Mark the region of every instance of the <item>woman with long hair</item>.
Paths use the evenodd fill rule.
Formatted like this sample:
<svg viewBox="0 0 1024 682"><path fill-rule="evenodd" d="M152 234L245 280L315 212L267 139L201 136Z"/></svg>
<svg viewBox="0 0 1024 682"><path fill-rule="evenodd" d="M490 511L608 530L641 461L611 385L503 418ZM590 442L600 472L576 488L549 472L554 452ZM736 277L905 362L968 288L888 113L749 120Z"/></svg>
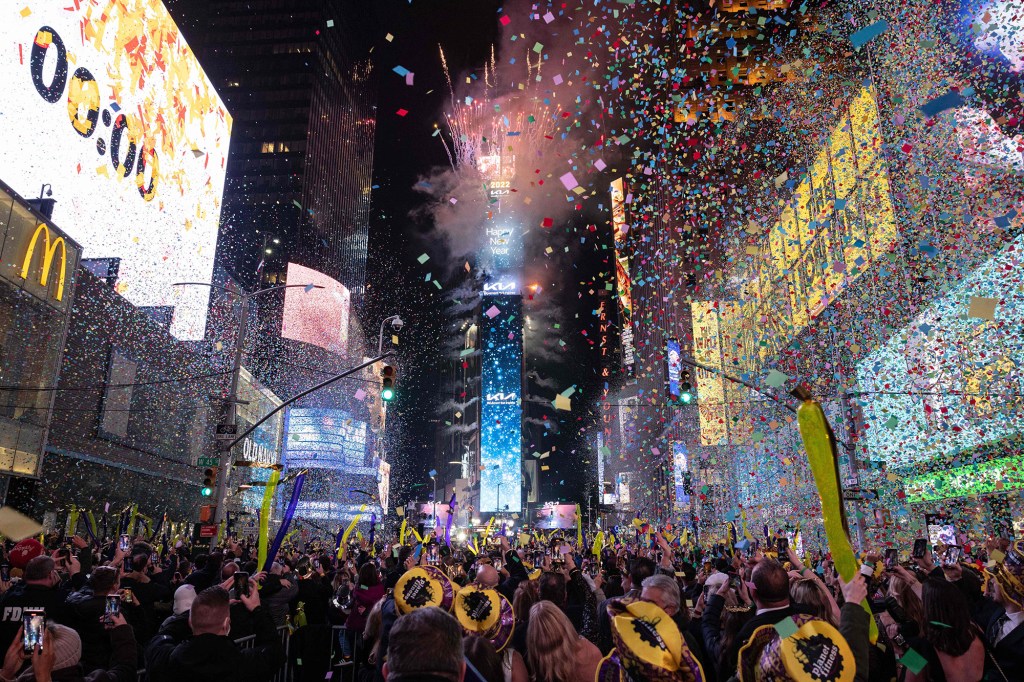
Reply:
<svg viewBox="0 0 1024 682"><path fill-rule="evenodd" d="M526 642L526 636L531 609L539 600L539 587L536 580L527 580L520 583L513 597L513 611L515 615L515 627L513 632L512 647L518 651L525 660L528 656Z"/></svg>
<svg viewBox="0 0 1024 682"><path fill-rule="evenodd" d="M943 579L928 578L922 584L922 601L924 616L924 625L922 637L909 639L906 644L927 659L927 665L917 673L907 669L906 682L978 682L984 675L985 651L980 630L972 622L968 603L962 592L953 584Z"/></svg>
<svg viewBox="0 0 1024 682"><path fill-rule="evenodd" d="M527 636L528 661L533 682L591 682L595 677L601 658L601 653L595 645L579 635L565 614L552 602L540 601L531 608Z"/></svg>
<svg viewBox="0 0 1024 682"><path fill-rule="evenodd" d="M894 572L889 575L888 586L885 596L893 598L902 609L907 619L904 623L897 623L888 610L882 611L877 615L878 621L886 636L896 650L896 657L900 658L905 652L905 647L898 643L903 640L900 635L909 631L915 635L923 631L924 623L924 611L922 603L914 588L918 584L915 578L908 579L902 572Z"/></svg>
<svg viewBox="0 0 1024 682"><path fill-rule="evenodd" d="M815 578L802 578L791 583L790 588L790 602L803 606L806 612L820 619L829 622L833 627L838 627L839 623L834 602L823 583Z"/></svg>
<svg viewBox="0 0 1024 682"><path fill-rule="evenodd" d="M360 649L363 631L366 626L368 617L376 603L382 600L386 591L380 579L380 575L376 566L372 562L368 561L359 568L357 583L352 591L350 600L351 610L346 620L343 632L345 638L342 642L343 653L347 659Z"/></svg>

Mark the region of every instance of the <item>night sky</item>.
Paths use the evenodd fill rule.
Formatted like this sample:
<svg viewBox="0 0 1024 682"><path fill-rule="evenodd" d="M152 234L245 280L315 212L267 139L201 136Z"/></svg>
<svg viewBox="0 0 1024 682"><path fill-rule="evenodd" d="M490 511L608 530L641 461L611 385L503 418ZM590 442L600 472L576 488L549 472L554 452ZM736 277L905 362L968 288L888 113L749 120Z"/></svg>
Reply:
<svg viewBox="0 0 1024 682"><path fill-rule="evenodd" d="M423 197L412 186L432 169L449 165L442 143L433 135L435 122L443 126L443 110L450 97L437 46L443 46L452 76L457 85L472 73L480 77L493 45L500 45L500 2L481 0L448 0L410 3L405 0L383 0L374 4L379 35L373 54L379 77L378 117L368 279L370 284L365 307L367 326L396 311L409 323L402 335L402 362L398 408L402 424L401 452L391 453L393 499L405 499L407 485L426 482L433 460L435 428L440 428L435 410L439 388L440 346L451 334L442 315L444 294L423 278L429 270L451 283L458 277L462 259L455 262L427 216L410 215L422 207ZM577 212L562 229L527 238L524 261L528 274L544 287L543 302L526 300L525 310L542 328L542 342L525 348L528 383L524 395L543 395L545 402L524 403L524 413L533 423L524 425L525 452L555 450L543 463L552 468L541 475L542 501L560 499L577 500L584 494L584 469L596 466L584 450L583 426L594 424L593 410L598 388L598 357L594 348L596 291L605 287L598 275L609 270L608 252L594 250L602 230L587 229L587 225L607 223L607 215ZM579 234L589 235L587 246L564 270L545 262L541 251L548 246L579 244ZM576 384L572 412L555 412L550 403L555 394ZM411 87L391 69L398 64L415 73L415 85ZM432 259L425 269L416 258L425 253ZM400 108L410 112L403 117L396 114Z"/></svg>

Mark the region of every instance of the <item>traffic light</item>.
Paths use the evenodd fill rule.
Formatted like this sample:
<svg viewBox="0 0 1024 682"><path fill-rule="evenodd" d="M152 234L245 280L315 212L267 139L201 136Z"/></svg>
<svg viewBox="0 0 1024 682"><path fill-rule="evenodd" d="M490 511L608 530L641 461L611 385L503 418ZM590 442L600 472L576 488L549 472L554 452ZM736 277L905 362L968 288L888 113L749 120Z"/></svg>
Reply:
<svg viewBox="0 0 1024 682"><path fill-rule="evenodd" d="M389 402L393 400L395 396L395 382L397 373L394 366L384 365L381 371L382 382L381 397L384 402Z"/></svg>
<svg viewBox="0 0 1024 682"><path fill-rule="evenodd" d="M208 497L212 496L216 483L218 471L218 467L209 467L204 470L204 478L201 490L201 495L204 497Z"/></svg>
<svg viewBox="0 0 1024 682"><path fill-rule="evenodd" d="M689 372L685 372L682 377L680 384L680 394L679 398L682 404L690 404L695 400L695 396L690 379Z"/></svg>

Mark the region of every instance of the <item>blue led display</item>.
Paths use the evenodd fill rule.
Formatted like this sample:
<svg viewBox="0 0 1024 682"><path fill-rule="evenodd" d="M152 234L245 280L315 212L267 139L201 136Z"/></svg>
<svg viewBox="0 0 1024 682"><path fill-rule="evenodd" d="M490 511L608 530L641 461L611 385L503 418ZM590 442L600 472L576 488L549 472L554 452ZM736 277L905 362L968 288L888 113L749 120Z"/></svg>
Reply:
<svg viewBox="0 0 1024 682"><path fill-rule="evenodd" d="M522 296L490 296L483 299L481 320L482 376L481 437L481 493L480 512L504 511L521 512L522 466L521 448L522 434L521 381L522 359Z"/></svg>
<svg viewBox="0 0 1024 682"><path fill-rule="evenodd" d="M367 424L353 418L344 410L321 408L290 408L287 414L285 426L285 463L291 469L310 467L324 469L342 469L350 471L359 468L369 468L367 460Z"/></svg>
<svg viewBox="0 0 1024 682"><path fill-rule="evenodd" d="M680 355L681 351L679 341L675 339L670 339L666 341L666 348L668 387L668 393L674 399L680 397L680 390L681 364Z"/></svg>
<svg viewBox="0 0 1024 682"><path fill-rule="evenodd" d="M688 466L688 451L685 442L681 441L674 441L672 444L673 466L673 475L675 494L675 502L677 511L689 505L690 499L687 488L686 477L689 471Z"/></svg>

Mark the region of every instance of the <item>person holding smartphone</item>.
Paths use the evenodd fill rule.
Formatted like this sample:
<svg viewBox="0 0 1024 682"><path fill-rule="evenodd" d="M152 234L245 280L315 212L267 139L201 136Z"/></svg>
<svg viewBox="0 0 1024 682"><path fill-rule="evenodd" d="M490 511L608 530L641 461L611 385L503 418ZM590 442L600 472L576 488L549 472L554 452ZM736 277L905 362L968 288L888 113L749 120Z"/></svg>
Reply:
<svg viewBox="0 0 1024 682"><path fill-rule="evenodd" d="M71 586L62 581L57 569L55 560L51 556L40 554L31 559L24 566L22 580L16 583L0 597L0 650L4 650L11 644L22 625L21 614L25 608L40 607L44 609L50 622L70 624L72 615L65 603Z"/></svg>
<svg viewBox="0 0 1024 682"><path fill-rule="evenodd" d="M72 628L51 622L47 624L42 634L41 646L37 646L30 652L25 651L22 644L23 631L19 630L16 638L7 649L0 674L0 680L28 679L37 680L81 680L88 679L96 681L135 679L137 668L136 639L132 628L127 623L121 614L112 617L106 627L112 642L112 654L101 670L93 671L88 678L84 678L80 667L82 646L79 636ZM30 663L29 667L20 671L26 662Z"/></svg>

